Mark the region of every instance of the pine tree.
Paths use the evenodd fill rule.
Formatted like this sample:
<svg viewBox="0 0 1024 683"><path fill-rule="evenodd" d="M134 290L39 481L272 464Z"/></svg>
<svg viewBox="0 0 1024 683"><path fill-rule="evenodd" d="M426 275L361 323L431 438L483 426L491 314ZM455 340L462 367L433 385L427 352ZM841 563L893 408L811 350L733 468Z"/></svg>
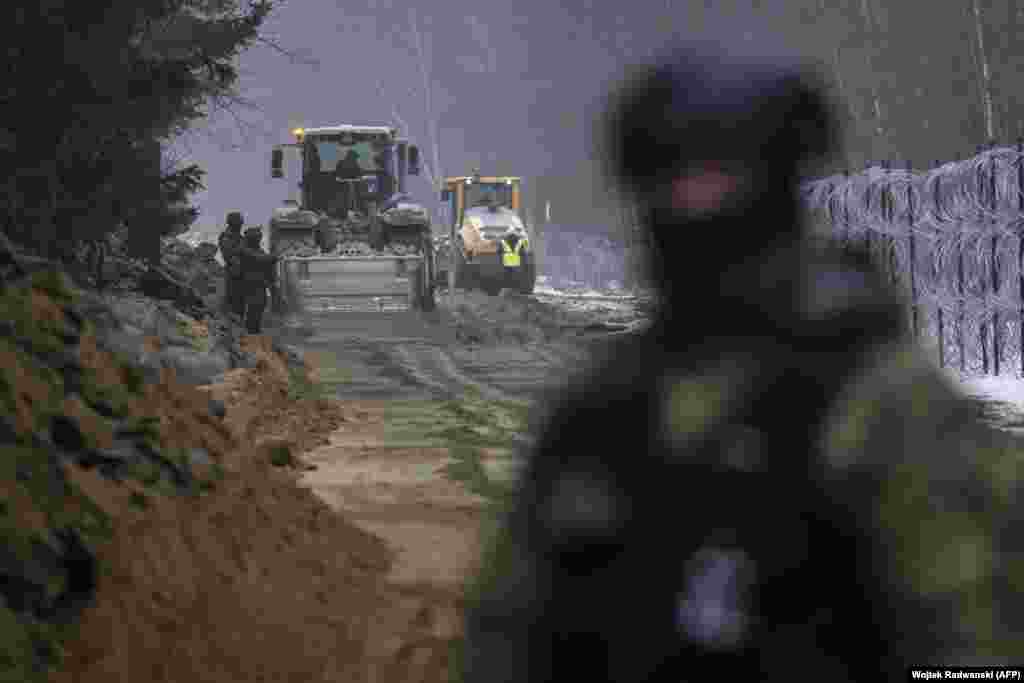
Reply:
<svg viewBox="0 0 1024 683"><path fill-rule="evenodd" d="M208 113L209 104L231 97L238 75L233 62L240 52L260 38L258 31L274 5L268 0L174 0L117 0L100 6L69 0L4 3L0 16L7 51L5 91L0 93L4 114L0 123L0 159L8 172L0 208L0 227L14 240L52 257L67 258L78 243L98 239L124 223L128 226L137 255L151 258L158 253L160 236L178 231L195 219L195 211L185 204L189 194L201 188L202 170L195 166L163 170L159 148Z"/></svg>

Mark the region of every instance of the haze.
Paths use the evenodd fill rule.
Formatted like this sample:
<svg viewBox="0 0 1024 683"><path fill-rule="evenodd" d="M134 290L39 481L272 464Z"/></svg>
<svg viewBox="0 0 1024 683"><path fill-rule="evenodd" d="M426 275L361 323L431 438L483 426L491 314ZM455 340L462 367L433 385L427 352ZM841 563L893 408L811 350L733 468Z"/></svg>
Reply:
<svg viewBox="0 0 1024 683"><path fill-rule="evenodd" d="M1008 142L1021 132L1012 80L1019 57L1007 38L1021 22L1021 10L1008 0L968 0L952 3L889 0L705 1L637 0L627 3L454 0L426 5L408 0L305 0L283 4L265 28L279 46L302 56L290 58L271 46L260 45L242 55L240 91L256 108L217 113L210 124L174 144L172 152L207 169L207 190L194 198L201 211L197 229L218 231L228 210L243 210L249 223L265 225L274 207L288 194L284 183L269 178L269 152L294 126L403 120L427 163L434 163L432 125L435 121L442 174L464 174L477 165L484 172L523 175L532 215L542 218L544 201L552 202L552 221L568 227L604 232L615 228L620 219L597 174L592 126L607 91L628 64L644 57L677 33L699 33L736 20L819 61L843 102L848 126L847 150L835 166L857 168L872 159L923 165L968 155L991 137ZM430 202L436 195L425 174L411 185L416 198ZM418 27L425 59L420 58L412 25ZM748 28L737 29L737 40L754 37ZM428 113L422 68L431 87Z"/></svg>

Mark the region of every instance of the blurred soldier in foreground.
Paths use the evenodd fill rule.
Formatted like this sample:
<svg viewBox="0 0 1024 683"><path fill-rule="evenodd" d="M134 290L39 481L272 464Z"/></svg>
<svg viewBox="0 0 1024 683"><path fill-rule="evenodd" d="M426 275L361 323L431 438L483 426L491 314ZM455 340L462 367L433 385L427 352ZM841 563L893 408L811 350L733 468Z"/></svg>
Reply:
<svg viewBox="0 0 1024 683"><path fill-rule="evenodd" d="M974 409L908 339L901 302L871 267L810 246L802 237L797 181L834 148L838 126L814 78L796 62L692 44L671 51L614 95L608 117L608 162L616 180L636 200L653 241L652 271L665 303L649 331L613 345L596 367L555 401L501 528L490 543L470 595L463 666L467 683L581 681L788 681L804 671L817 681L903 681L911 664L1002 662L1024 651L1024 517L1020 502L1021 450L1008 447L1011 437L982 426Z"/></svg>
<svg viewBox="0 0 1024 683"><path fill-rule="evenodd" d="M260 334L262 329L262 318L266 308L268 299L268 289L276 287L275 258L261 249L262 231L256 227L246 230L244 246L240 251L240 258L242 270L242 281L241 285L244 304L244 319L246 328L249 334Z"/></svg>
<svg viewBox="0 0 1024 683"><path fill-rule="evenodd" d="M244 223L243 215L239 212L230 212L226 220L226 228L218 238L218 243L225 266L225 307L227 311L241 317L243 313L243 304L241 294L241 265L238 254L242 245L243 239L241 230Z"/></svg>

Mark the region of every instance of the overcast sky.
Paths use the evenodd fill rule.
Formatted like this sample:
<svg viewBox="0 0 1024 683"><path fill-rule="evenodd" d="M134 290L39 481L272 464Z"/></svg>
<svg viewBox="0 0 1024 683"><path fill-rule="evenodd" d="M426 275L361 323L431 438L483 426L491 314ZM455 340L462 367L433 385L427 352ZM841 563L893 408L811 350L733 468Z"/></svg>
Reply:
<svg viewBox="0 0 1024 683"><path fill-rule="evenodd" d="M700 34L710 27L735 26L735 40L771 36L833 70L835 87L856 101L851 113L863 133L876 139L845 162L855 164L875 153L951 159L979 143L977 131L964 132L968 115L979 120L979 68L971 40L976 35L967 3L939 3L949 16L939 16L934 0L631 0L627 3L586 0L447 0L430 4L408 0L287 0L267 23L265 33L283 48L303 55L299 62L260 44L241 56L241 93L259 108L219 114L175 145L172 151L206 168L208 190L194 197L202 212L198 225L219 228L229 210L242 210L250 223L265 225L274 207L289 194L284 181L269 178L270 148L287 140L290 128L350 122L388 123L395 115L409 125L407 132L421 146L424 159L433 160L422 69L426 68L434 117L438 123L442 172L462 175L478 164L482 172L523 175L529 205L551 199L553 221L580 224L614 223L595 170L592 123L603 107L603 97L627 64L642 59L677 34ZM987 8L988 49L998 53L1000 33L1006 33L1004 14ZM421 179L411 185L418 200L429 202L437 191ZM1017 65L1005 60L988 64L996 73L1015 78ZM425 59L420 58L411 26L416 22ZM986 0L982 6L1007 5L1008 0ZM936 15L923 32L924 14Z"/></svg>
<svg viewBox="0 0 1024 683"><path fill-rule="evenodd" d="M532 200L538 199L545 183L557 188L552 210L556 219L603 220L603 212L585 212L594 194L590 125L601 106L601 96L624 62L662 41L671 22L692 25L693 3L667 3L663 0L634 0L627 4L545 0L453 0L428 4L405 0L289 0L270 18L265 31L283 48L302 54L298 62L267 46L257 45L241 56L241 94L259 108L217 113L211 122L176 143L171 153L204 167L208 189L194 198L202 213L197 226L220 227L227 212L241 209L250 223L265 225L274 207L287 196L286 182L269 178L269 160L272 144L289 141L287 132L296 125L316 126L347 122L389 122L395 112L409 127L425 158L432 160L421 66L426 66L433 89L431 103L438 121L442 171L459 175L480 164L481 171L523 175ZM422 179L411 186L418 198L425 201L434 193ZM422 65L411 29L415 17L427 63ZM728 14L728 1L715 4ZM617 7L630 12L620 16Z"/></svg>

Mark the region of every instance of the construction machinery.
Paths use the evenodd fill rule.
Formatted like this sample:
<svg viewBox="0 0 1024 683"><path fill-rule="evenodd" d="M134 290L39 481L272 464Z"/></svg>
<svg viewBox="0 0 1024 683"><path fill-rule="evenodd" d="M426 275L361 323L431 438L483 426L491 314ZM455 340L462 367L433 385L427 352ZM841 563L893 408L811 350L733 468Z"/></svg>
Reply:
<svg viewBox="0 0 1024 683"><path fill-rule="evenodd" d="M533 237L522 214L521 197L521 178L513 176L481 176L476 172L471 176L446 177L441 194L442 201L448 202L452 224L450 237L438 241L438 270L439 282L446 282L449 269L454 269L454 287L462 289L480 289L493 296L504 288L526 294L533 293L536 279L536 260L534 256ZM521 265L516 268L503 267L501 241L511 231L527 241L521 253Z"/></svg>
<svg viewBox="0 0 1024 683"><path fill-rule="evenodd" d="M280 309L295 310L297 302L337 310L432 310L434 306L435 257L429 215L424 206L412 201L406 193L407 177L420 174L419 151L390 126L340 124L326 127L293 129L294 143L275 146L272 152L271 177L285 178L285 153L299 170L298 192L276 209L269 224L269 251L279 257Z"/></svg>

